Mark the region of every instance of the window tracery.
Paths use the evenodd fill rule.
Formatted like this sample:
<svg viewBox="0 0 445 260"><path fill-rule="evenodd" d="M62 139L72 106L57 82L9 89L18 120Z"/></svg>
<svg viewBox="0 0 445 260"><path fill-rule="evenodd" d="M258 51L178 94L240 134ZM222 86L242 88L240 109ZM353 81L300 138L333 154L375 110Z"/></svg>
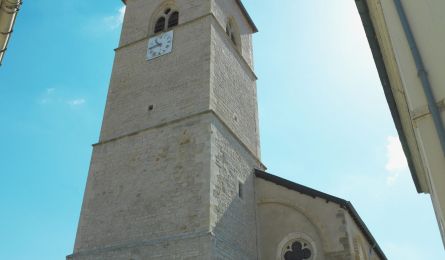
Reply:
<svg viewBox="0 0 445 260"><path fill-rule="evenodd" d="M288 242L285 246L283 250L283 260L309 260L313 259L313 251L311 247L311 244L301 239L297 239L299 240L292 240Z"/></svg>
<svg viewBox="0 0 445 260"><path fill-rule="evenodd" d="M158 33L174 27L178 25L179 21L179 12L177 11L172 10L171 8L166 8L163 13L156 21L154 28L154 33Z"/></svg>
<svg viewBox="0 0 445 260"><path fill-rule="evenodd" d="M292 233L286 236L280 243L278 247L277 254L277 260L313 260L317 259L317 252L316 245L312 239L307 235L303 233L298 232Z"/></svg>

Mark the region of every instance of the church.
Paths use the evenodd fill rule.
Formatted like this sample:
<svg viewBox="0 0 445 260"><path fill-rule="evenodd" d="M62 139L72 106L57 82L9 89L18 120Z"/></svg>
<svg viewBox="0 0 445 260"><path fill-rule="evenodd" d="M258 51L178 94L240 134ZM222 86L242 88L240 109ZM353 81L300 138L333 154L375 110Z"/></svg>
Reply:
<svg viewBox="0 0 445 260"><path fill-rule="evenodd" d="M68 260L193 260L197 259L268 260L363 260L386 259L385 255L350 202L278 177L268 173L261 161L257 101L256 76L253 64L252 35L257 32L257 28L240 0L128 0L119 46L115 51L115 57L99 141L94 146L73 254L66 256Z"/></svg>

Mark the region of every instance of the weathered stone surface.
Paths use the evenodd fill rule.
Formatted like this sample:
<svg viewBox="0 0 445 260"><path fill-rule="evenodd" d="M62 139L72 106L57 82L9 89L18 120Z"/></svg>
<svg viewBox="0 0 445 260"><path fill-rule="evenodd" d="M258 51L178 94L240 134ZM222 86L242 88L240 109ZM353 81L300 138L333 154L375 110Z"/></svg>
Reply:
<svg viewBox="0 0 445 260"><path fill-rule="evenodd" d="M255 184L255 191L258 207L257 211L259 251L260 256L259 259L276 259L281 249L279 245L282 240L292 234L298 234L313 243L314 251L317 260L349 260L380 259L362 232L346 210L338 204L334 202L329 202L322 198L309 196L256 177Z"/></svg>
<svg viewBox="0 0 445 260"><path fill-rule="evenodd" d="M139 240L151 240L169 237L181 234L201 232L208 232L209 220L209 207L210 133L209 121L202 116L161 127L152 129L130 136L95 146L82 211L75 248L76 252L86 251L107 246L118 246L122 244L129 244Z"/></svg>
<svg viewBox="0 0 445 260"><path fill-rule="evenodd" d="M99 143L94 146L73 255L67 257L71 260L224 259L265 259L282 259L277 254L286 238L293 233L304 234L318 254L316 260L341 259L360 259L369 246L365 238L346 211L338 205L305 195L255 177L254 169L265 170L260 159L256 80L253 70L251 27L236 1L222 0L128 0L122 35L115 59ZM179 24L174 30L173 52L152 60L146 61L147 44L157 17L167 7L180 12ZM235 21L241 45L235 46L224 30L229 19Z"/></svg>
<svg viewBox="0 0 445 260"><path fill-rule="evenodd" d="M216 247L220 250L231 246L231 250L223 250L225 254L233 253L233 257L227 259L257 259L256 223L255 210L256 212L253 169L261 167L260 163L235 139L219 120L214 119L212 126L212 139L211 146L212 158L211 162L210 219L210 224L217 240L217 244L226 244L222 247ZM241 198L239 188L241 188Z"/></svg>

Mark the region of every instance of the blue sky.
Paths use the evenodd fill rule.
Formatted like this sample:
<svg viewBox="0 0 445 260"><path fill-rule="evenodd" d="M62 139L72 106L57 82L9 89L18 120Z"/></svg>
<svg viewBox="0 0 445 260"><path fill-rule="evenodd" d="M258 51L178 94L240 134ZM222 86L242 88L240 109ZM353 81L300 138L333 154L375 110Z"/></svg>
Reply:
<svg viewBox="0 0 445 260"><path fill-rule="evenodd" d="M416 194L384 96L367 41L353 0L299 0L259 1L245 0L245 4L260 31L254 38L255 64L258 80L262 159L270 172L294 181L349 200L353 203L389 259L445 259L445 255L429 196ZM28 259L47 260L60 259L72 252L79 213L91 155L91 144L97 143L114 54L113 49L117 47L123 11L121 1L58 1L40 0L25 2L17 21L13 37L0 72L0 124L1 148L0 201L2 207L0 217L0 259L23 260Z"/></svg>

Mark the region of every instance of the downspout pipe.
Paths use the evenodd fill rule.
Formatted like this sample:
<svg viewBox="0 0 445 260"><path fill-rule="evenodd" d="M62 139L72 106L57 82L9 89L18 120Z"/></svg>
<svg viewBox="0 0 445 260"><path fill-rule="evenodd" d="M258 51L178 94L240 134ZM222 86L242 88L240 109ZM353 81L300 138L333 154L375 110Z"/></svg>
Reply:
<svg viewBox="0 0 445 260"><path fill-rule="evenodd" d="M21 0L0 0L0 66L1 66L5 52L6 52L9 40L11 36L16 19L17 13L19 12L22 2Z"/></svg>
<svg viewBox="0 0 445 260"><path fill-rule="evenodd" d="M429 78L420 53L410 26L404 9L402 4L400 0L394 0L395 5L406 37L411 50L411 52L415 62L418 75L421 81L424 93L427 99L429 109L431 113L434 123L440 142L443 154L445 157L445 130L442 118L434 96Z"/></svg>

